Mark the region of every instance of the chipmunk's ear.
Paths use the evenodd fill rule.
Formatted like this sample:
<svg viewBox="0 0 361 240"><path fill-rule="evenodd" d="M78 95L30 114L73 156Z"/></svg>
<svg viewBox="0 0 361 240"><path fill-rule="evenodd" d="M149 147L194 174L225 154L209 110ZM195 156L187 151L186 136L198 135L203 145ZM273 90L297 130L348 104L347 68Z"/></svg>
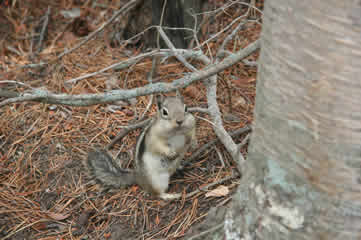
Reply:
<svg viewBox="0 0 361 240"><path fill-rule="evenodd" d="M176 98L180 99L183 103L184 101L184 99L182 95L178 89L176 91Z"/></svg>
<svg viewBox="0 0 361 240"><path fill-rule="evenodd" d="M160 111L162 107L163 101L164 100L162 95L158 94L157 94L156 98L156 102L158 111Z"/></svg>

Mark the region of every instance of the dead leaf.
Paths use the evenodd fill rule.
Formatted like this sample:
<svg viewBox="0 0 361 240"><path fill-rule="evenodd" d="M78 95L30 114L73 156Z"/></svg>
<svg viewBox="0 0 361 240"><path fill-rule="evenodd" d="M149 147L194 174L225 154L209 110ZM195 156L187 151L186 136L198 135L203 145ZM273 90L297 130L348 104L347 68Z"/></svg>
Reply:
<svg viewBox="0 0 361 240"><path fill-rule="evenodd" d="M65 215L60 213L56 213L50 212L46 214L48 215L48 216L53 219L59 221L63 220L69 217L70 215L71 214L67 214Z"/></svg>
<svg viewBox="0 0 361 240"><path fill-rule="evenodd" d="M188 86L184 91L184 95L187 96L194 98L195 98L199 95L199 91L200 92L198 88L194 86Z"/></svg>
<svg viewBox="0 0 361 240"><path fill-rule="evenodd" d="M132 186L131 189L132 194L133 193L136 193L138 189L138 186L134 185L136 186Z"/></svg>
<svg viewBox="0 0 361 240"><path fill-rule="evenodd" d="M37 223L32 227L38 231L43 231L47 229L48 225L48 224L44 222L41 222Z"/></svg>
<svg viewBox="0 0 361 240"><path fill-rule="evenodd" d="M220 197L225 196L229 194L229 190L228 187L224 186L225 185L221 185L219 186L215 189L211 191L206 193L205 196L208 197Z"/></svg>
<svg viewBox="0 0 361 240"><path fill-rule="evenodd" d="M244 107L247 105L247 100L242 96L238 96L240 97L237 97L235 101L232 102L235 102L234 106L237 107L241 106Z"/></svg>
<svg viewBox="0 0 361 240"><path fill-rule="evenodd" d="M159 225L160 221L159 215L157 215L155 221L156 225Z"/></svg>

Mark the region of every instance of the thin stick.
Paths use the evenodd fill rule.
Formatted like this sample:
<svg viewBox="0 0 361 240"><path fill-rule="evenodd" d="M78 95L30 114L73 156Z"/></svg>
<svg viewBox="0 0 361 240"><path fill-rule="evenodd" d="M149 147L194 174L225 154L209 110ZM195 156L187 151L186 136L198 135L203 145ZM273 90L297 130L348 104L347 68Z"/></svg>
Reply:
<svg viewBox="0 0 361 240"><path fill-rule="evenodd" d="M28 88L33 89L35 88L33 88L29 85L18 81L10 80L3 80L1 81L0 82L1 83L3 83L16 84L27 87Z"/></svg>
<svg viewBox="0 0 361 240"><path fill-rule="evenodd" d="M50 6L49 6L46 13L44 17L43 16L44 22L41 30L40 37L38 44L38 47L36 52L39 53L41 52L44 38L45 33L48 26L50 12L51 10Z"/></svg>
<svg viewBox="0 0 361 240"><path fill-rule="evenodd" d="M163 4L161 16L159 24L159 28L160 27L163 25L163 21L165 10L165 8L167 4L167 0L165 0ZM160 41L159 34L160 34L158 30L157 35L157 48L160 49L160 43L159 39Z"/></svg>
<svg viewBox="0 0 361 240"><path fill-rule="evenodd" d="M135 63L141 59L151 56L152 56L158 51L154 51L146 53L127 59L127 60L116 63L102 69L96 72L91 73L75 78L71 79L66 81L66 83L70 83L74 84L80 80L94 76L109 70L115 68L117 68L117 70L120 70L130 66L131 65Z"/></svg>
<svg viewBox="0 0 361 240"><path fill-rule="evenodd" d="M220 151L217 147L214 147L215 150L218 156L221 163L223 169L225 167L225 163L223 159L223 157Z"/></svg>
<svg viewBox="0 0 361 240"><path fill-rule="evenodd" d="M215 139L203 145L188 158L187 162L191 162L197 158L200 154L209 148L213 145L220 141L220 139L218 138ZM246 127L240 128L234 131L229 133L230 135L230 136L234 137L242 134L251 130L251 127L248 125L244 126Z"/></svg>
<svg viewBox="0 0 361 240"><path fill-rule="evenodd" d="M227 44L237 33L245 23L244 22L240 22L242 23L239 23L237 27L230 33L232 34L227 35L227 36L218 50L217 53L216 57L218 57L219 53L222 51L224 51Z"/></svg>
<svg viewBox="0 0 361 240"><path fill-rule="evenodd" d="M217 230L225 225L224 224L223 222L209 229L204 231L189 238L188 239L188 240L192 240L202 237L202 236Z"/></svg>
<svg viewBox="0 0 361 240"><path fill-rule="evenodd" d="M154 78L155 78L157 74L157 70L158 62L159 61L158 57L154 56L153 57L152 62L152 66L151 71L148 76L148 78L147 78L149 83L152 83ZM145 115L149 110L153 103L154 95L152 95L154 94L150 95L150 98L145 110L143 112L139 119L139 121L145 120L144 119L146 115Z"/></svg>
<svg viewBox="0 0 361 240"><path fill-rule="evenodd" d="M187 62L185 58L181 55L176 54L175 51L176 48L167 36L161 27L158 27L158 31L159 33L162 37L168 47L173 51L176 58L181 62L189 69L194 72L198 72L198 69L197 69Z"/></svg>

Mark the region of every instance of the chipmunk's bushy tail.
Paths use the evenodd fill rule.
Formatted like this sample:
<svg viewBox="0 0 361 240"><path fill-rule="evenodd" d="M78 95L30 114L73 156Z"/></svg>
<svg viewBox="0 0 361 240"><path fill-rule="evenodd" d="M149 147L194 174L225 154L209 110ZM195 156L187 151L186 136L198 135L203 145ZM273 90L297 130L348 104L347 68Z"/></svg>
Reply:
<svg viewBox="0 0 361 240"><path fill-rule="evenodd" d="M87 159L87 166L89 170L91 176L103 187L108 189L111 188L119 188L134 184L136 183L135 173L132 171L120 168L114 161L112 157L104 150L96 150L89 153Z"/></svg>

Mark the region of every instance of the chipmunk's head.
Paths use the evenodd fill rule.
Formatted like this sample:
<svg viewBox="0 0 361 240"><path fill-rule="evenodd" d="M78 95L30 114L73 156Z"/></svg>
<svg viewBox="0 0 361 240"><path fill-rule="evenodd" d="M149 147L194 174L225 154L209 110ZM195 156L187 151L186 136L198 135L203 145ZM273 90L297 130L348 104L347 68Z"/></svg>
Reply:
<svg viewBox="0 0 361 240"><path fill-rule="evenodd" d="M178 93L176 97L164 97L160 95L157 96L158 119L161 123L165 131L175 130L177 129L188 128L190 124L194 124L190 121L189 117L194 118L188 111L187 107L184 103L183 99Z"/></svg>

